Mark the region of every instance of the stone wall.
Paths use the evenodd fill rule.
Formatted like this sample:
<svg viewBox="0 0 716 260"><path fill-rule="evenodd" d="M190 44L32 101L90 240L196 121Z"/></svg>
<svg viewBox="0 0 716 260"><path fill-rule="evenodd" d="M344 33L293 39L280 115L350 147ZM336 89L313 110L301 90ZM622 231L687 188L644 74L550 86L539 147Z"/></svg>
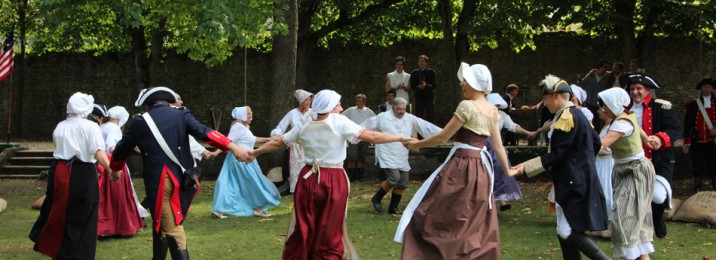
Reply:
<svg viewBox="0 0 716 260"><path fill-rule="evenodd" d="M86 54L51 54L29 57L27 61L27 77L24 90L22 114L12 116L21 118L21 138L50 139L55 124L65 117L65 105L69 96L76 91L83 91L94 95L97 102L108 106L123 105L133 114L140 111L132 106L138 92L131 54L109 54L97 56ZM449 61L439 56L441 44L438 40L404 41L389 47L361 46L333 46L311 52L306 67L309 75L305 86L298 86L314 92L326 88L334 89L343 94L343 106L348 107L354 104L353 96L358 93L368 94L367 105L374 109L384 101L385 74L393 70L392 58L400 54L408 59L406 69L416 68L418 54L430 55L430 66L438 72L437 123L442 125L449 120L458 101L462 99L460 88L447 83L456 74L445 69ZM468 63L485 63L492 71L495 91L501 91L509 82L521 85L522 95L516 100L517 105L538 103L540 99L537 83L549 72L572 81L577 73L589 71L599 59L616 60L619 55L618 43L564 34L548 34L535 38L537 49L515 53L508 48L484 49L471 53ZM239 52L222 64L211 68L180 55L171 55L165 58L157 74L159 83L173 88L181 94L186 104L199 120L226 133L231 125L230 112L233 107L244 105L244 54ZM650 56L642 62L646 70L657 77L666 87L656 92L658 96L671 100L683 119L683 103L698 94L693 88L702 75L713 75L716 70L716 49L711 46L701 46L696 42L674 39L655 41L649 51ZM248 90L247 99L254 112L253 132L260 137L268 135L270 128L267 119L273 109L270 98L269 54L248 52ZM6 84L2 84L0 103L0 132L5 132L7 121Z"/></svg>

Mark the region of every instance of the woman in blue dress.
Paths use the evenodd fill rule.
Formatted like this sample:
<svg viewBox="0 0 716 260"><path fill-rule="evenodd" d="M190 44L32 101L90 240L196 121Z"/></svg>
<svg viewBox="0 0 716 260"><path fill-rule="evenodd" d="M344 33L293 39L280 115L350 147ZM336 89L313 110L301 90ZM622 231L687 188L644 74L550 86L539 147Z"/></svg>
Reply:
<svg viewBox="0 0 716 260"><path fill-rule="evenodd" d="M215 186L212 212L212 216L222 219L227 217L223 214L242 216L250 216L269 217L272 215L265 212L268 208L279 204L280 193L275 186L262 172L256 160L246 163L237 160L232 156L227 156L225 160ZM235 120L232 124L228 137L235 143L247 150L252 151L256 142L268 142L270 138L255 137L249 129L249 125L252 119L252 113L249 106L233 108L231 115Z"/></svg>

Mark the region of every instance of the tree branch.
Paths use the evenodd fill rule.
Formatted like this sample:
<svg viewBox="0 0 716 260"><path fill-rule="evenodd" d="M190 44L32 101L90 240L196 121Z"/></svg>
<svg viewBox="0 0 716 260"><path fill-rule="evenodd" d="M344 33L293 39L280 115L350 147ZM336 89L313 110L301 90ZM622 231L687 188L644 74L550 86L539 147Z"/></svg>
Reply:
<svg viewBox="0 0 716 260"><path fill-rule="evenodd" d="M347 17L342 9L339 18L316 31L309 34L299 35L299 42L302 42L302 39L311 43L317 42L321 38L341 28L355 24L363 21L369 18L376 13L404 0L385 0L379 3L369 6L362 12L352 17Z"/></svg>

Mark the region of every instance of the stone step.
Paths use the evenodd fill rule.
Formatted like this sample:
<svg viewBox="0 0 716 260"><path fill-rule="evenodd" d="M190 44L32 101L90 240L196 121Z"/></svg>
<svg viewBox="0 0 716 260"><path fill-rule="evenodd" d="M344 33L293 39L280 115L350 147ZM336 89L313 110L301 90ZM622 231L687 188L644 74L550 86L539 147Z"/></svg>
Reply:
<svg viewBox="0 0 716 260"><path fill-rule="evenodd" d="M0 174L0 179L35 179L39 178L40 174Z"/></svg>
<svg viewBox="0 0 716 260"><path fill-rule="evenodd" d="M49 166L54 158L52 157L13 157L8 161L10 165L28 165L45 166Z"/></svg>
<svg viewBox="0 0 716 260"><path fill-rule="evenodd" d="M29 165L30 166L24 165L6 165L1 168L0 169L0 175L25 175L34 174L36 175L41 173L42 171L51 169L49 165L45 166Z"/></svg>
<svg viewBox="0 0 716 260"><path fill-rule="evenodd" d="M16 152L15 153L13 157L52 157L54 151L52 150L20 150Z"/></svg>

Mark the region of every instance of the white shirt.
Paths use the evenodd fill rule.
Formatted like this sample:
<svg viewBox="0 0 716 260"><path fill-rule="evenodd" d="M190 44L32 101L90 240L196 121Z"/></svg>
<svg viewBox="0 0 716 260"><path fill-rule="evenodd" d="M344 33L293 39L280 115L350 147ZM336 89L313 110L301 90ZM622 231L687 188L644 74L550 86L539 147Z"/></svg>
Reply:
<svg viewBox="0 0 716 260"><path fill-rule="evenodd" d="M302 124L316 117L315 113L309 108L307 112L303 114L296 108L290 111L284 116L275 129L271 131L270 136L277 136L281 135L285 133L289 130L289 127L296 128L300 124Z"/></svg>
<svg viewBox="0 0 716 260"><path fill-rule="evenodd" d="M404 71L402 72L404 73L398 73L397 70L387 74L387 76L390 81L390 85L392 89L396 89L396 97L400 97L404 98L409 104L409 93L403 89L397 89L397 86L401 83L403 83L406 87L410 87L410 83L409 82L410 78L410 74Z"/></svg>
<svg viewBox="0 0 716 260"><path fill-rule="evenodd" d="M417 132L424 137L427 137L442 131L442 129L429 122L406 112L402 118L397 118L393 112L386 112L380 114L365 121L361 126L369 130L378 131L385 133L400 135L410 137L413 133ZM375 149L376 161L382 169L398 169L402 171L409 171L410 167L408 157L410 152L399 142L390 142L392 143L377 144Z"/></svg>
<svg viewBox="0 0 716 260"><path fill-rule="evenodd" d="M358 137L365 129L341 114L329 113L326 119L319 121L308 121L307 123L296 126L287 133L283 135L284 142L301 144L304 148L305 154L305 161L307 165L311 165L315 163L321 165L337 165L342 164L346 157L346 150L347 146L346 141L353 143L357 143Z"/></svg>
<svg viewBox="0 0 716 260"><path fill-rule="evenodd" d="M236 144L242 147L248 151L253 151L255 146L256 138L250 130L250 129L245 126L241 123L236 122L232 125L228 135L228 138L232 140Z"/></svg>
<svg viewBox="0 0 716 260"><path fill-rule="evenodd" d="M643 127L642 121L643 119L643 108L644 110L642 103L633 103L632 107L631 107L630 111L634 113L636 117L636 121L640 127Z"/></svg>
<svg viewBox="0 0 716 260"><path fill-rule="evenodd" d="M104 149L108 154L111 149L109 149L115 147L117 143L121 140L122 136L122 132L120 127L116 123L112 122L106 122L101 127L102 135L106 145Z"/></svg>
<svg viewBox="0 0 716 260"><path fill-rule="evenodd" d="M193 158L200 161L203 159L202 155L204 151L208 150L201 144L192 136L188 134L189 139L190 151L192 155Z"/></svg>
<svg viewBox="0 0 716 260"><path fill-rule="evenodd" d="M711 108L711 95L707 96L703 96L704 101L703 102L704 109L705 108Z"/></svg>
<svg viewBox="0 0 716 260"><path fill-rule="evenodd" d="M69 117L57 125L53 132L53 140L55 147L53 157L57 159L68 160L74 157L86 163L96 163L95 155L97 151L105 149L105 142L102 136L100 127L95 123L80 117L77 116L73 117Z"/></svg>
<svg viewBox="0 0 716 260"><path fill-rule="evenodd" d="M341 113L343 115L347 117L351 120L357 124L361 124L362 123L367 119L375 116L375 113L370 109L366 107L364 107L361 109L356 106L347 109Z"/></svg>
<svg viewBox="0 0 716 260"><path fill-rule="evenodd" d="M502 110L498 110L499 118L499 128L497 129L503 129L503 128L509 131L509 132L516 133L516 128L517 124L512 120L510 116L503 111Z"/></svg>

